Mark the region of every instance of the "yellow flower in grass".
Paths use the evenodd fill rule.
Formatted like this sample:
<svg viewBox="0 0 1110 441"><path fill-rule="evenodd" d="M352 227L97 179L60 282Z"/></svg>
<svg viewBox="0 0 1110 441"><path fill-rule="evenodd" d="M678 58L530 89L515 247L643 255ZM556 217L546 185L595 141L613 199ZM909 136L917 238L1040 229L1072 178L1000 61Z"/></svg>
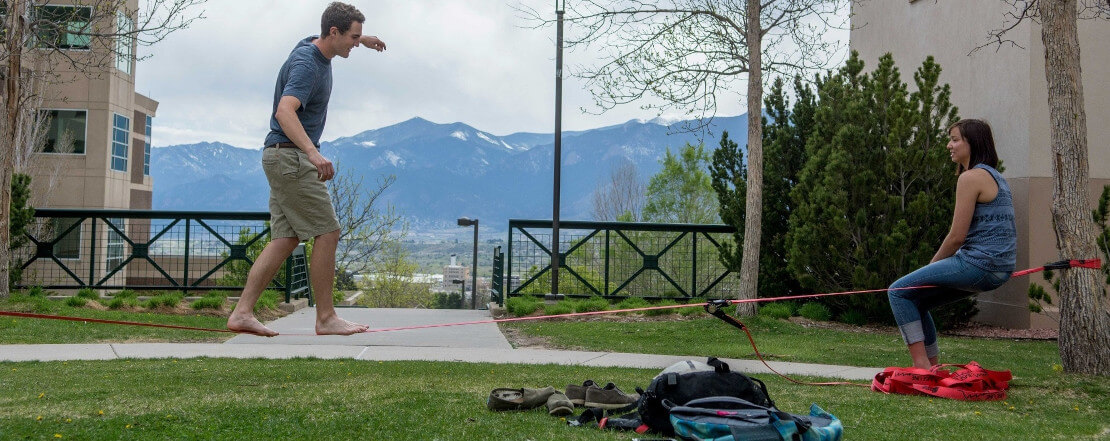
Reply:
<svg viewBox="0 0 1110 441"><path fill-rule="evenodd" d="M44 398L45 394L46 393L39 393L41 394L37 397L40 399Z"/></svg>
<svg viewBox="0 0 1110 441"><path fill-rule="evenodd" d="M125 427L125 429L131 429L133 426L131 424L127 424Z"/></svg>
<svg viewBox="0 0 1110 441"><path fill-rule="evenodd" d="M104 411L103 410L99 410L98 413L98 415L102 416L104 415Z"/></svg>
<svg viewBox="0 0 1110 441"><path fill-rule="evenodd" d="M37 416L36 421L42 421L43 417L44 416L41 415Z"/></svg>
<svg viewBox="0 0 1110 441"><path fill-rule="evenodd" d="M62 435L57 433L55 435L54 433L54 438L62 438Z"/></svg>

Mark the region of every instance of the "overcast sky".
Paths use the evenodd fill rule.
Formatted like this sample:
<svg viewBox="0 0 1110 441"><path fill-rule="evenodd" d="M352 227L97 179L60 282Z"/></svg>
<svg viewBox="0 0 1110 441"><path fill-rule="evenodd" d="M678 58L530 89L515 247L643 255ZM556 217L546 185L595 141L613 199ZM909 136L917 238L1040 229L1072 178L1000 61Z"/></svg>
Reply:
<svg viewBox="0 0 1110 441"><path fill-rule="evenodd" d="M327 124L321 140L327 141L400 122L418 116L439 123L463 122L499 136L521 131L553 133L554 112L555 28L529 29L513 6L523 3L553 13L554 2L545 0L375 0L353 2L367 17L363 33L380 37L389 47L384 53L356 47L348 59L333 58L333 88ZM136 91L160 102L153 128L152 143L155 147L217 140L240 147L259 148L267 132L277 72L297 40L319 33L319 18L329 0L209 0L204 6L206 18L150 47L140 47L139 55L153 55L138 64ZM594 116L578 110L593 103L580 80L564 78L563 130L582 130L656 115L633 104ZM718 114L732 116L745 112L739 97L720 107ZM586 53L564 53L567 66L590 61Z"/></svg>

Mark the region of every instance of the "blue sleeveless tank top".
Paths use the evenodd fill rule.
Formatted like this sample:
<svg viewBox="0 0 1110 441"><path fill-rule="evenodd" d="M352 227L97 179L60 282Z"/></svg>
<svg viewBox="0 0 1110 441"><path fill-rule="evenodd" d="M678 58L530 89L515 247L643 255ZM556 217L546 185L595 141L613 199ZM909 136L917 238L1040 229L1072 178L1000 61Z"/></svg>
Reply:
<svg viewBox="0 0 1110 441"><path fill-rule="evenodd" d="M986 203L976 203L970 226L964 243L957 253L969 263L987 271L996 272L1012 272L1016 266L1016 244L1017 238L1015 218L1010 187L997 170L985 164L978 164L973 168L980 168L990 173L998 186L998 194L993 201Z"/></svg>

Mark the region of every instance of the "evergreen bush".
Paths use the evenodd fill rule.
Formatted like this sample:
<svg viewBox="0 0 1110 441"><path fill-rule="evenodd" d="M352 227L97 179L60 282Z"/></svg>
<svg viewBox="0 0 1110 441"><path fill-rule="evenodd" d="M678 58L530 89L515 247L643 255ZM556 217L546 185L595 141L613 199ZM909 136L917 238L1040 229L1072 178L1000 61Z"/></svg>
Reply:
<svg viewBox="0 0 1110 441"><path fill-rule="evenodd" d="M799 315L810 320L821 321L828 321L831 317L831 313L828 307L820 303L814 302L807 302L800 307L798 311Z"/></svg>

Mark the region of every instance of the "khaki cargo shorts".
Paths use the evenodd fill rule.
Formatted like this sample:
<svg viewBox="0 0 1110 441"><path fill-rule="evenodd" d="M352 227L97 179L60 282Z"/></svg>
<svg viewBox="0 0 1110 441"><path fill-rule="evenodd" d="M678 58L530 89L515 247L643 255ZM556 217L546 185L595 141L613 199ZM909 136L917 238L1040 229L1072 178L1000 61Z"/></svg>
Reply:
<svg viewBox="0 0 1110 441"><path fill-rule="evenodd" d="M340 228L326 183L319 181L316 167L307 159L307 155L298 148L285 148L272 147L263 149L262 165L270 187L269 209L271 214L271 238L296 237L303 241L336 230Z"/></svg>

